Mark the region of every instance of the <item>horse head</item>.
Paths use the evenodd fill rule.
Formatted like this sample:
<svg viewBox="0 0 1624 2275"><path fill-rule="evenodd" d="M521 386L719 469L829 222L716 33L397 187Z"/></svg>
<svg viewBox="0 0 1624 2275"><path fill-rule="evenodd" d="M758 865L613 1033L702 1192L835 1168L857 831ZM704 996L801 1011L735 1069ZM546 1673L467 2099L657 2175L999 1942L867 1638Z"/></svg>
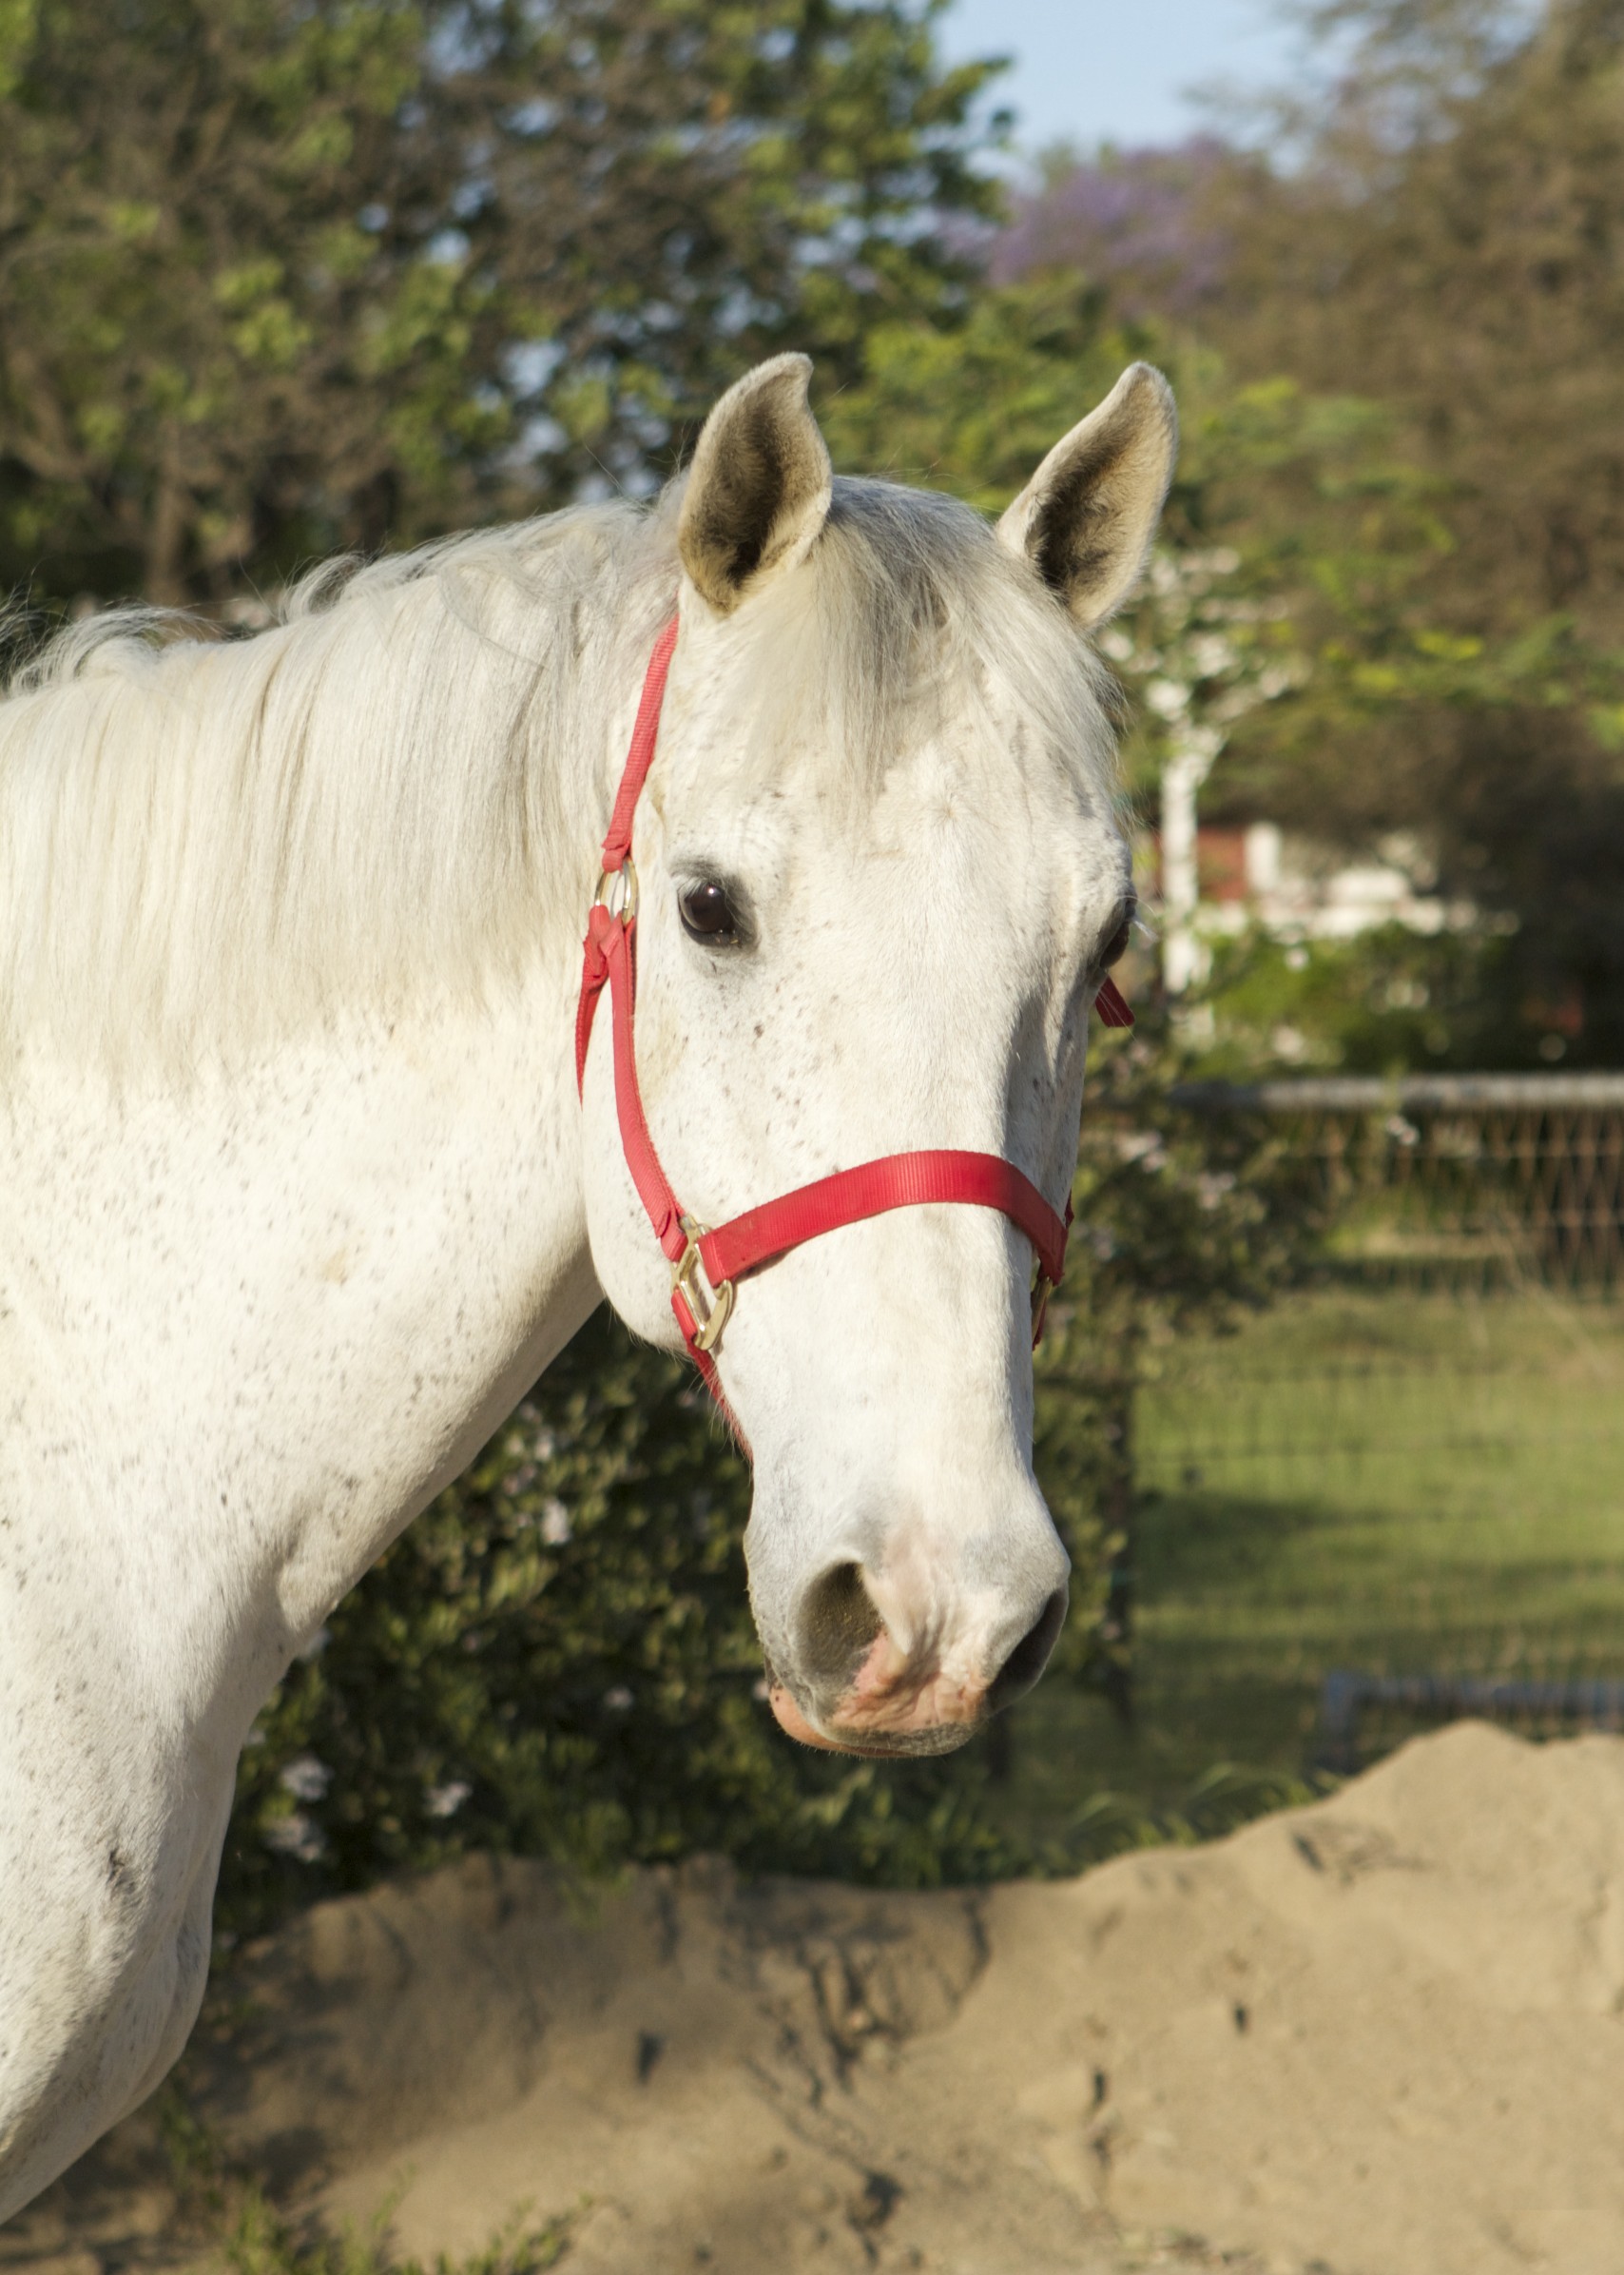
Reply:
<svg viewBox="0 0 1624 2275"><path fill-rule="evenodd" d="M1112 686L1083 636L1120 605L1143 565L1172 469L1177 427L1167 383L1141 364L1054 447L995 528L948 497L836 477L807 401L808 362L786 355L748 375L717 403L701 435L680 507L678 627L652 768L637 809L636 1073L648 1130L672 1188L710 1226L780 1194L880 1157L929 1147L1004 1157L1060 1210L1073 1177L1091 1008L1133 914L1130 855L1113 812ZM784 1729L809 1743L874 1754L944 1752L1038 1679L1064 1620L1069 1564L1032 1472L1031 1243L998 1210L937 1202L837 1225L741 1281L713 1358L756 1469L745 1552L773 1707ZM675 1345L670 1274L627 1165L608 1037L588 1056L583 1094L588 1223L599 1280L635 1332Z"/></svg>

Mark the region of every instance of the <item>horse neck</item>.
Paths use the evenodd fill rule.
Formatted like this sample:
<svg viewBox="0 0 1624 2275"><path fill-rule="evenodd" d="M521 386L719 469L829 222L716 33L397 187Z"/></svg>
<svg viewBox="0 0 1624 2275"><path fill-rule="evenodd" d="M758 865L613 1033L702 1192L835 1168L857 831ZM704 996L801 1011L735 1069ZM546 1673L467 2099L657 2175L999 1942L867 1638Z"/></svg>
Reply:
<svg viewBox="0 0 1624 2275"><path fill-rule="evenodd" d="M264 1054L251 1068L124 1096L48 1059L15 1069L0 1159L0 1376L22 1385L22 1426L0 1450L0 1504L63 1548L64 1615L97 1627L140 1691L234 1752L267 1686L385 1546L458 1469L599 1299L586 1235L571 1039L579 955L567 927L524 970L470 1000L383 1021L358 1019ZM583 688L577 729L551 758L582 773L555 807L576 817L570 844L556 848L557 890L585 909L616 746L628 727L639 674L628 640L628 668Z"/></svg>

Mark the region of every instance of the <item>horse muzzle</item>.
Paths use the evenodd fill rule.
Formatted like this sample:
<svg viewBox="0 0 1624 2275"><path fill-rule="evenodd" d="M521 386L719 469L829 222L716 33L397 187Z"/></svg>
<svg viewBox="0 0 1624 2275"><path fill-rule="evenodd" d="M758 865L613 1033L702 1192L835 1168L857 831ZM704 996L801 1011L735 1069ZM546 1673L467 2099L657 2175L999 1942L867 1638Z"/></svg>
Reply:
<svg viewBox="0 0 1624 2275"><path fill-rule="evenodd" d="M860 1565L846 1564L833 1567L808 1589L798 1623L797 1681L785 1681L769 1663L768 1697L775 1717L787 1735L809 1746L872 1757L930 1757L957 1749L994 1714L1032 1689L1043 1671L1064 1622L1068 1594L1064 1577L1044 1595L1011 1648L992 1639L987 1605L978 1602L962 1617L908 1618L908 1606L894 1601L896 1591L873 1585ZM996 1626L1006 1637L1013 1624L1005 1605Z"/></svg>

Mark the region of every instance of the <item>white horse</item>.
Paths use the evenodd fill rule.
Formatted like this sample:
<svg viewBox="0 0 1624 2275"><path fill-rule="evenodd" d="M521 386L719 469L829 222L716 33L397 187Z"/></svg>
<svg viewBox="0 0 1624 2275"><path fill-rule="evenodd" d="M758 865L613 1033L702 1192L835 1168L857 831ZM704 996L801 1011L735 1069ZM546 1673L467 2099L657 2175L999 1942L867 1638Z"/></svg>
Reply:
<svg viewBox="0 0 1624 2275"><path fill-rule="evenodd" d="M1110 683L1078 634L1119 604L1142 565L1171 470L1176 424L1165 381L1140 365L1054 450L995 530L942 496L832 477L801 357L782 357L741 380L706 422L689 476L650 512L616 504L467 537L306 588L284 622L246 641L167 640L127 617L70 633L0 706L0 2217L20 2206L160 2081L197 2013L236 1760L261 1702L338 1599L471 1454L605 1293L637 1332L673 1344L668 1272L628 1176L604 1018L577 1097L571 1047L583 921L649 647L674 608L681 621L657 754L636 824L642 906L636 1056L650 1125L676 1186L711 1222L802 1181L895 1149L963 1146L1004 1154L1059 1205L1073 1172L1090 1005L1131 906L1128 856L1113 820ZM1027 1239L991 1208L933 1205L844 1226L744 1282L717 1358L756 1464L749 1581L781 1721L809 1741L897 1752L951 1743L1039 1670L1063 1609L1066 1561L1032 1476Z"/></svg>

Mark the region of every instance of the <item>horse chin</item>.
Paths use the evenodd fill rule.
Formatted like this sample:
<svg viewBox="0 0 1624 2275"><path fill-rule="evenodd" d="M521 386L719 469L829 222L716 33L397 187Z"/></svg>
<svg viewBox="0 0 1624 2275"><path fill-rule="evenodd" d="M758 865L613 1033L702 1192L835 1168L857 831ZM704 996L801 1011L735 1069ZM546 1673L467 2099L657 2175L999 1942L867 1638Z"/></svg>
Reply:
<svg viewBox="0 0 1624 2275"><path fill-rule="evenodd" d="M837 1735L818 1727L810 1721L784 1684L769 1678L769 1702L776 1720L786 1734L807 1747L867 1759L917 1759L946 1755L962 1747L983 1724L981 1721L943 1722L927 1728L899 1731L867 1730Z"/></svg>

